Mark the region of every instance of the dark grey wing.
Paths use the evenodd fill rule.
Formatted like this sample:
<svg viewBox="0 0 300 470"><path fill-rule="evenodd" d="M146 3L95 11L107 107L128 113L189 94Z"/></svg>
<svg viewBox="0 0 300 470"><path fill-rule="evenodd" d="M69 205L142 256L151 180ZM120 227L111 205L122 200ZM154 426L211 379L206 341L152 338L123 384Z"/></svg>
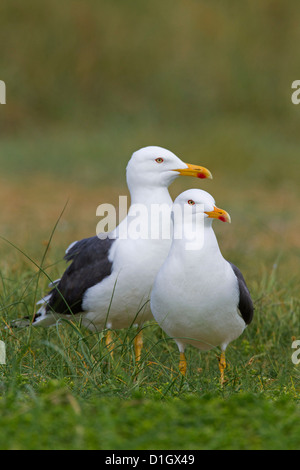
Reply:
<svg viewBox="0 0 300 470"><path fill-rule="evenodd" d="M46 312L52 311L62 314L74 314L82 312L82 302L84 294L87 289L102 281L106 277L110 275L112 271L112 263L108 258L110 249L115 240L108 239L100 239L96 236L77 241L68 250L65 256L65 259L72 262L65 271L62 277L49 294L47 303Z"/></svg>
<svg viewBox="0 0 300 470"><path fill-rule="evenodd" d="M236 276L238 281L239 291L239 303L238 307L243 319L248 326L252 321L254 312L254 308L250 293L247 286L244 278L240 270L233 263L229 262Z"/></svg>

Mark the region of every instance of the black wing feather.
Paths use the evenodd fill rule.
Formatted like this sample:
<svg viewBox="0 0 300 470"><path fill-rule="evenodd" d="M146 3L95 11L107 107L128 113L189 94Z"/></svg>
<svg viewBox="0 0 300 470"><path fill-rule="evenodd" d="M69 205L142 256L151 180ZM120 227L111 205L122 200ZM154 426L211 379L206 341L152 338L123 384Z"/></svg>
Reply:
<svg viewBox="0 0 300 470"><path fill-rule="evenodd" d="M254 312L254 308L250 293L247 286L244 278L240 270L234 264L230 262L230 264L237 278L239 287L239 303L238 307L245 322L248 326L252 321Z"/></svg>
<svg viewBox="0 0 300 470"><path fill-rule="evenodd" d="M51 297L48 302L46 310L62 314L74 314L82 312L82 302L84 294L88 288L93 286L111 274L112 270L112 264L108 258L108 254L114 240L108 239L100 239L96 236L77 241L65 255L65 259L72 262L68 267L57 285L50 291Z"/></svg>

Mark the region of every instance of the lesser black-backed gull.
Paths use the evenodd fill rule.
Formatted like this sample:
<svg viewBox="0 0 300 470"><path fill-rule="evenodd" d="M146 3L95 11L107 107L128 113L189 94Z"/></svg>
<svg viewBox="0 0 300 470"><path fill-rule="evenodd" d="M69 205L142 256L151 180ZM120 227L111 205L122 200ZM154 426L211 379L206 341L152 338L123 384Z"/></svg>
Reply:
<svg viewBox="0 0 300 470"><path fill-rule="evenodd" d="M176 198L173 206L180 210L174 213L174 234L171 249L156 277L151 295L151 309L154 317L163 330L176 341L180 354L179 370L185 375L186 369L185 347L189 344L204 351L217 347L221 347L221 356L219 362L222 384L224 381L224 370L226 366L225 352L227 345L242 334L246 326L251 323L253 315L253 305L250 294L242 274L238 268L231 263L225 260L221 253L212 225L213 219L218 219L230 223L230 215L225 211L217 208L213 196L202 190L192 189L184 192Z"/></svg>
<svg viewBox="0 0 300 470"><path fill-rule="evenodd" d="M142 344L141 328L145 321L153 319L149 305L149 298L153 282L158 270L168 253L172 238L165 239L155 229L156 237L136 238L136 233L132 234L130 230L138 219L138 224L145 222L153 205L168 207L166 218L169 224L172 202L168 189L169 185L180 175L194 176L200 178L211 178L211 173L204 167L184 163L174 153L161 147L151 146L141 149L133 154L127 166L126 176L131 199L131 204L127 216L118 227L105 238L95 236L72 243L67 250L65 256L66 261L72 261L61 278L53 283L51 292L40 301L42 305L31 321L34 326L51 326L61 317L80 319L83 325L92 330L109 329L107 336L107 345L111 344L110 330L129 327L134 324L138 326L139 331L135 338L135 346L136 360L140 359ZM137 204L147 210L141 214L136 211Z"/></svg>

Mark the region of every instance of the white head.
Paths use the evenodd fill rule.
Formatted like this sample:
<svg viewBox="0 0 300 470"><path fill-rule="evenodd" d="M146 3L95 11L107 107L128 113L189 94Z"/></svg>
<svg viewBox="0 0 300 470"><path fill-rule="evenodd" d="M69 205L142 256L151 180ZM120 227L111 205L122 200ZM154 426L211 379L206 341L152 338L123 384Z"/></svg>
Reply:
<svg viewBox="0 0 300 470"><path fill-rule="evenodd" d="M180 175L192 176L200 178L212 178L210 171L203 167L185 163L169 150L156 146L149 146L134 152L127 166L127 183L130 190L139 187L155 188L160 187L167 187Z"/></svg>
<svg viewBox="0 0 300 470"><path fill-rule="evenodd" d="M218 219L224 222L232 222L229 215L226 211L216 207L214 198L207 192L199 189L190 189L180 194L174 201L173 209L175 217L174 221L176 224L176 210L184 214L184 218L180 217L179 220L180 223L194 223L197 221L205 221L205 224L210 224L213 219Z"/></svg>

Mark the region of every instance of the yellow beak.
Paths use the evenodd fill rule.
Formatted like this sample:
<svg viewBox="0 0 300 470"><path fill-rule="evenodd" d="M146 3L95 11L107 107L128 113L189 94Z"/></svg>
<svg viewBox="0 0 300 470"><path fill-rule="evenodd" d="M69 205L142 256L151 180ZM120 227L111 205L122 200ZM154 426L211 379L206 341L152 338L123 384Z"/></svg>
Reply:
<svg viewBox="0 0 300 470"><path fill-rule="evenodd" d="M180 173L180 175L190 176L197 177L202 179L209 178L207 179L212 179L212 175L211 173L207 168L200 166L186 163L186 164L188 168L182 169L180 169L172 170Z"/></svg>
<svg viewBox="0 0 300 470"><path fill-rule="evenodd" d="M214 207L214 210L212 211L205 212L208 216L209 218L213 218L221 220L221 221L231 223L231 219L229 214L224 210Z"/></svg>

